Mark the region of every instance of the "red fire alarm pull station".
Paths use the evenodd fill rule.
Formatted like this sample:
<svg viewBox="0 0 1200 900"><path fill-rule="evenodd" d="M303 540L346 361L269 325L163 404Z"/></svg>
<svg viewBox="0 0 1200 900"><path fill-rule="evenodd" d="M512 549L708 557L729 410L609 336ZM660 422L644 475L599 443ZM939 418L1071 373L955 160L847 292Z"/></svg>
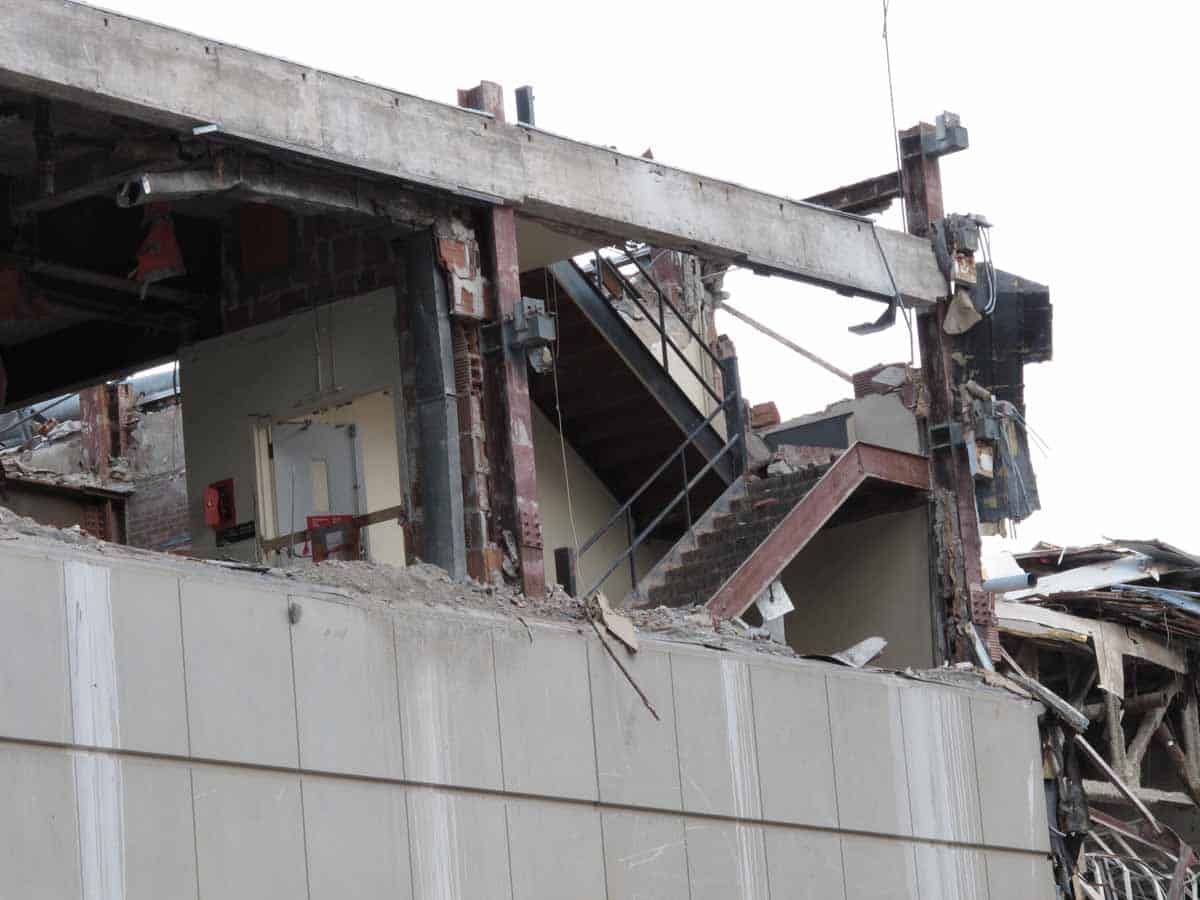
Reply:
<svg viewBox="0 0 1200 900"><path fill-rule="evenodd" d="M236 511L234 497L234 479L226 479L210 484L204 491L204 511L206 524L213 529L223 529L233 527L236 523Z"/></svg>

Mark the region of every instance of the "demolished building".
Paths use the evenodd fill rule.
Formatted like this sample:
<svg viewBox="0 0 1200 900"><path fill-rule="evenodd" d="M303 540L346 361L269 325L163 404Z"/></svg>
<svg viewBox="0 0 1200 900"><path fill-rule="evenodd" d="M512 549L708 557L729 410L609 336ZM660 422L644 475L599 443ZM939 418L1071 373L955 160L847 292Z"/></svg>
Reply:
<svg viewBox="0 0 1200 900"><path fill-rule="evenodd" d="M0 765L6 767L2 891L23 896L347 896L482 897L653 896L1052 897L1054 886L1034 701L1005 679L954 668L1003 658L994 598L984 587L979 535L1038 506L1024 423L1021 366L1050 358L1049 290L996 269L980 252L985 219L944 215L938 158L966 147L966 129L950 113L900 133L901 170L798 202L568 139L534 126L529 93L511 124L498 86L484 81L448 106L73 3L0 0L0 155L6 200L0 222L0 406L11 411L178 359L190 552L210 562L156 558L6 520L0 678ZM885 366L856 379L852 408L790 424L752 416L740 387L736 349L716 328L723 274L733 266L879 301L883 312L864 334L913 315L922 367ZM435 564L458 592L322 584L341 559L413 576ZM922 677L815 662L874 634L891 641L879 662ZM603 595L642 630L637 653L605 637ZM868 214L903 198L908 231L883 229ZM477 590L502 601L483 611L451 608ZM767 633L780 618L783 642L728 636Z"/></svg>

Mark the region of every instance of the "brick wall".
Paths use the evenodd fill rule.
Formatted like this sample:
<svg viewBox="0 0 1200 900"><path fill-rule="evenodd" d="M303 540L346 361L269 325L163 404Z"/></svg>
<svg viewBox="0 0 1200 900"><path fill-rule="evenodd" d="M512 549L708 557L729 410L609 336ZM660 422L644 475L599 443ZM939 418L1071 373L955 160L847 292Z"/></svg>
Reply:
<svg viewBox="0 0 1200 900"><path fill-rule="evenodd" d="M364 226L361 221L348 221L329 216L293 217L272 207L250 204L240 209L224 233L224 286L221 311L223 331L232 332L330 302L395 284L395 262L385 226Z"/></svg>
<svg viewBox="0 0 1200 900"><path fill-rule="evenodd" d="M126 501L125 517L127 541L131 546L177 553L187 553L191 547L188 501L183 444L181 408L177 402L170 401L159 409L143 409L131 432L129 454L130 476L137 489Z"/></svg>
<svg viewBox="0 0 1200 900"><path fill-rule="evenodd" d="M174 474L155 476L137 482L137 490L126 502L126 521L127 543L132 546L177 553L187 553L191 545L185 473L181 471Z"/></svg>

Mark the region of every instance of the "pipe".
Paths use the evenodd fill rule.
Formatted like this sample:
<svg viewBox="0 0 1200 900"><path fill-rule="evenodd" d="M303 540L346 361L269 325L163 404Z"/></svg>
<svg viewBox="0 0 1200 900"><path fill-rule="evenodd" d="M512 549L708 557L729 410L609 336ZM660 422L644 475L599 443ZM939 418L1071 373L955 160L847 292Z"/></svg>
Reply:
<svg viewBox="0 0 1200 900"><path fill-rule="evenodd" d="M985 592L1002 593L1019 590L1036 586L1038 582L1037 574L1031 573L1023 573L1018 575L1001 576L983 581L982 588Z"/></svg>

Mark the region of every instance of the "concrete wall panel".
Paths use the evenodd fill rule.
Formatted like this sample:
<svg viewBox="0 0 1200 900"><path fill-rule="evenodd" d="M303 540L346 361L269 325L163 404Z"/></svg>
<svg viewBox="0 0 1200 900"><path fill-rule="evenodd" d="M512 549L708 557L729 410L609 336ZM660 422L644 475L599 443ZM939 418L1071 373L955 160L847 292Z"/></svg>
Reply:
<svg viewBox="0 0 1200 900"><path fill-rule="evenodd" d="M604 802L681 809L678 747L676 743L674 705L672 694L671 658L667 653L647 648L631 656L619 645L614 647L639 687L648 695L661 720L655 720L631 685L598 641L589 641L588 648L600 798Z"/></svg>
<svg viewBox="0 0 1200 900"><path fill-rule="evenodd" d="M262 900L266 898L304 898L308 897L300 776L274 772L196 767L193 772L194 804L200 897L224 900Z"/></svg>
<svg viewBox="0 0 1200 900"><path fill-rule="evenodd" d="M1049 852L1040 746L1034 715L1029 707L982 696L976 696L971 699L972 725L974 732L977 778L982 814L983 836L987 845Z"/></svg>
<svg viewBox="0 0 1200 900"><path fill-rule="evenodd" d="M413 781L437 784L452 784L497 790L503 787L492 634L489 626L448 617L406 617L396 625L399 684L404 757L407 777Z"/></svg>
<svg viewBox="0 0 1200 900"><path fill-rule="evenodd" d="M691 895L694 900L725 900L736 897L740 900L768 900L770 895L765 854L764 830L761 826L706 819L689 819L686 828Z"/></svg>
<svg viewBox="0 0 1200 900"><path fill-rule="evenodd" d="M310 900L410 900L412 894L406 802L403 788L396 785L374 784L350 780L303 776L302 783Z"/></svg>
<svg viewBox="0 0 1200 900"><path fill-rule="evenodd" d="M474 900L480 898L507 900L512 897L509 861L509 828L506 815L506 801L499 797L412 787L407 793L414 900Z"/></svg>
<svg viewBox="0 0 1200 900"><path fill-rule="evenodd" d="M843 828L888 834L907 835L911 833L911 818L899 690L895 684L863 677L833 674L828 677L829 697L840 824Z"/></svg>
<svg viewBox="0 0 1200 900"><path fill-rule="evenodd" d="M765 846L771 897L792 900L846 900L841 851L841 836L833 833L774 827L767 827L765 831Z"/></svg>
<svg viewBox="0 0 1200 900"><path fill-rule="evenodd" d="M189 900L198 898L198 888L191 774L187 765L130 758L120 761L120 777L123 790L121 816L123 835L116 835L122 840L124 893L120 900L161 900L168 897Z"/></svg>
<svg viewBox="0 0 1200 900"><path fill-rule="evenodd" d="M969 695L959 692L907 688L901 690L901 707L914 834L919 837L978 844L983 840L979 795L976 785L976 764Z"/></svg>
<svg viewBox="0 0 1200 900"><path fill-rule="evenodd" d="M602 813L603 837L608 898L654 898L658 900L688 900L688 862L683 818L679 816L648 814L607 810Z"/></svg>
<svg viewBox="0 0 1200 900"><path fill-rule="evenodd" d="M1056 896L1050 860L1045 856L990 850L985 853L986 868L990 890L991 900L1053 900Z"/></svg>
<svg viewBox="0 0 1200 900"><path fill-rule="evenodd" d="M560 900L564 898L600 898L608 896L605 884L605 863L599 810L585 806L528 800L508 802L508 822L510 838L513 900Z"/></svg>
<svg viewBox="0 0 1200 900"><path fill-rule="evenodd" d="M0 745L0 897L24 900L58 900L81 897L80 860L72 761L67 754L58 751Z"/></svg>
<svg viewBox="0 0 1200 900"><path fill-rule="evenodd" d="M826 679L823 672L811 668L755 666L751 673L758 755L764 819L822 826L837 826L838 816Z"/></svg>
<svg viewBox="0 0 1200 900"><path fill-rule="evenodd" d="M285 595L184 578L181 587L189 718L193 755L202 758L213 758L267 765L296 766L298 762L295 697L293 686L290 631Z"/></svg>
<svg viewBox="0 0 1200 900"><path fill-rule="evenodd" d="M915 846L917 873L921 900L989 900L988 880L983 852L977 849L941 845L919 844Z"/></svg>
<svg viewBox="0 0 1200 900"><path fill-rule="evenodd" d="M855 900L923 900L918 888L914 846L906 841L874 838L856 835L844 835L842 841L842 850L846 897Z"/></svg>
<svg viewBox="0 0 1200 900"><path fill-rule="evenodd" d="M748 663L730 656L681 654L672 659L680 764L684 808L689 811L755 818L761 815L757 750L754 729L754 702Z"/></svg>
<svg viewBox="0 0 1200 900"><path fill-rule="evenodd" d="M719 653L646 639L628 664L665 719L655 723L591 634L531 621L531 632L482 613L346 601L306 591L294 626L286 613L296 583L190 563L125 564L120 556L54 545L33 560L10 542L0 543L0 565L26 590L0 592L1 641L57 681L58 694L33 683L22 689L51 706L60 694L58 739L47 739L44 711L0 697L7 734L0 730L0 897L259 898L412 896L424 900L530 897L843 897L919 897L1011 900L1051 896L1034 705L994 691L962 689L735 652ZM25 650L33 639L53 649L50 655ZM13 741L49 742L36 750Z"/></svg>
<svg viewBox="0 0 1200 900"><path fill-rule="evenodd" d="M3 562L4 583L0 598L0 735L51 741L70 742L72 738L72 715L66 635L63 564L58 561L9 554Z"/></svg>
<svg viewBox="0 0 1200 900"><path fill-rule="evenodd" d="M304 769L368 775L400 779L403 773L395 647L391 621L354 605L295 597L291 599L300 609L300 620L292 626L300 764Z"/></svg>
<svg viewBox="0 0 1200 900"><path fill-rule="evenodd" d="M538 628L532 637L522 628L496 629L494 647L499 698L500 724L505 788L512 791L591 800L597 799L597 778L590 703L588 696L587 646L573 634Z"/></svg>
<svg viewBox="0 0 1200 900"><path fill-rule="evenodd" d="M116 747L183 756L189 751L178 578L149 570L118 567L112 569L108 579L110 596L119 719Z"/></svg>

